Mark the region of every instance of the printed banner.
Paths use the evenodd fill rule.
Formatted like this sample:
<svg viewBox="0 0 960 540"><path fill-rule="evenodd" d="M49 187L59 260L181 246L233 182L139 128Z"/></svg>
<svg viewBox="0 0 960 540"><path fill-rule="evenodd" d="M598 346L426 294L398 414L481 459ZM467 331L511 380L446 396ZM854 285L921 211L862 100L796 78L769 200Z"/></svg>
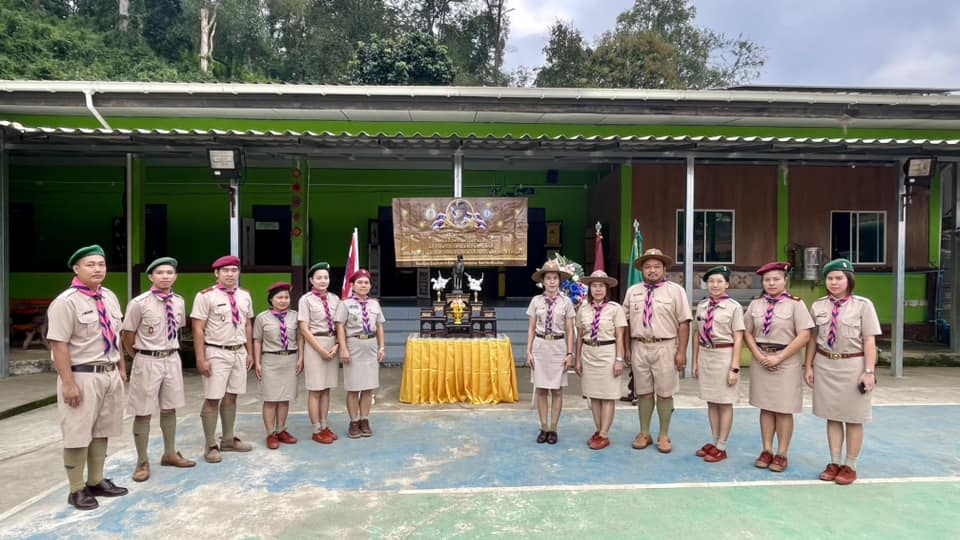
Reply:
<svg viewBox="0 0 960 540"><path fill-rule="evenodd" d="M527 266L527 198L499 197L481 198L393 198L394 241L397 267L451 266L459 254L463 255L466 266Z"/></svg>

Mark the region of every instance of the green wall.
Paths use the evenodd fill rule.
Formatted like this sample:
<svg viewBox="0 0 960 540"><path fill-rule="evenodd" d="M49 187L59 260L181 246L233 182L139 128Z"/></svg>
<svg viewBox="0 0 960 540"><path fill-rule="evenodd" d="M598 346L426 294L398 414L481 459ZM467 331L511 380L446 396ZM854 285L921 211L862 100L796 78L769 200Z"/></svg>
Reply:
<svg viewBox="0 0 960 540"><path fill-rule="evenodd" d="M874 304L877 310L880 321L888 324L893 322L893 305L894 273L857 273L855 294L869 298ZM928 308L925 304L928 273L906 273L904 297L906 304L904 311L904 323L923 323L928 322ZM797 281L792 283L789 289L791 293L804 299L808 307L815 300L827 294L826 290L822 282L813 283L808 281ZM910 305L918 302L924 303L921 305Z"/></svg>

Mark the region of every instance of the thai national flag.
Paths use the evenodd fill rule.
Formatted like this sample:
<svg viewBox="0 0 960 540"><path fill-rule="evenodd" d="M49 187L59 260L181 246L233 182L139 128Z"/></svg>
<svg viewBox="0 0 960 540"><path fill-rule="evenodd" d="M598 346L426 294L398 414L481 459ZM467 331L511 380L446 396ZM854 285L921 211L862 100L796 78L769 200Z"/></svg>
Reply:
<svg viewBox="0 0 960 540"><path fill-rule="evenodd" d="M431 226L433 230L439 230L444 228L445 222L445 217L446 219L445 213L441 212L436 215L436 216Z"/></svg>
<svg viewBox="0 0 960 540"><path fill-rule="evenodd" d="M352 290L352 286L350 279L354 273L359 270L358 233L358 229L354 228L345 269L344 281L341 295L343 299L349 298Z"/></svg>

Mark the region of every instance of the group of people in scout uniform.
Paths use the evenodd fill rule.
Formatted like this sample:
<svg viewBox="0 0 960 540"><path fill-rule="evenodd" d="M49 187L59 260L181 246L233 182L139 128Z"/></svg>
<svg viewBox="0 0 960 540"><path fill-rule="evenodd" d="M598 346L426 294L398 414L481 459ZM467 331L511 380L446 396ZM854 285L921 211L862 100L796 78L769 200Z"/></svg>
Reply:
<svg viewBox="0 0 960 540"><path fill-rule="evenodd" d="M695 452L709 464L725 460L740 378L740 352L745 344L752 354L750 404L760 409L762 451L753 465L780 473L790 465L787 456L794 425L793 415L802 411L802 382L813 388L813 413L826 420L830 461L818 478L845 486L857 480L856 463L863 443L863 424L871 420L871 392L875 386L876 338L881 332L875 308L870 300L853 294L855 283L854 267L848 259L834 259L822 268L828 295L817 300L808 311L802 299L787 292L789 263L771 262L757 269L765 292L752 300L746 310L727 294L732 270L725 265L708 269L702 277L709 295L692 312L684 288L666 279L666 272L674 261L658 249L649 249L633 263L643 274L643 281L627 289L622 305L610 300L610 291L619 282L599 269L581 281L589 287L589 298L577 309L567 307L568 299L559 293L559 283L571 276L550 260L532 278L543 285L544 293L533 298L526 313L530 319L526 353L536 394L541 426L536 442L556 444L562 388L567 385L566 370L572 360L581 377L583 394L590 399L596 430L586 443L597 451L610 445L609 432L624 370L632 369L641 428L631 446L639 451L655 443L651 428L655 410L659 421L656 449L665 454L673 451L669 431L680 374L686 369L688 343L692 336L691 372L698 380L700 398L706 401L712 439ZM575 350L568 319L574 319L578 335ZM552 414L547 422L547 394L554 398Z"/></svg>
<svg viewBox="0 0 960 540"><path fill-rule="evenodd" d="M339 362L343 361L350 437L371 437L369 418L373 393L379 385L379 365L385 356L382 308L370 297L370 273L363 269L351 276L352 295L344 301L327 291L330 280L328 263L318 263L308 270L312 289L299 300L300 312L291 310L290 283L276 283L266 291L270 308L255 317L250 293L239 287L240 259L230 255L218 258L212 265L216 284L197 293L190 313L197 366L202 381L204 398L200 415L205 438L204 458L209 464L222 461L221 452L248 452L254 446L234 435L237 396L246 391L248 370L256 368L268 449L298 442L285 428L290 401L296 398L298 373L304 371L310 397L308 404L315 442L329 444L338 439L327 423L330 389L337 386ZM127 380L124 349L133 360L126 408L134 415L133 434L138 457L132 480L140 482L150 479L150 462L147 454L151 415L159 407L164 449L160 465L186 468L197 465L176 450L176 410L185 404L179 337L187 319L184 299L172 290L177 277L177 260L162 256L146 266L151 288L129 301L125 315L114 292L102 286L108 272L103 248L94 245L78 249L67 261L74 274L73 283L50 304L47 333L58 378L57 393L63 440L63 460L69 483L68 503L81 511L98 508L97 497L125 496L129 491L103 476L109 438L121 435L124 410L124 384ZM219 418L222 437L215 438Z"/></svg>

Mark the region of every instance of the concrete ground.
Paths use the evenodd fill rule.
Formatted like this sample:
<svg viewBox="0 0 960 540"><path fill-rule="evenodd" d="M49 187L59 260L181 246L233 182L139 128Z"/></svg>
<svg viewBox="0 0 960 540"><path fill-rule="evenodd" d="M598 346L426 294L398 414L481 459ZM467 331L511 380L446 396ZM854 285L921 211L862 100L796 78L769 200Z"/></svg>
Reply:
<svg viewBox="0 0 960 540"><path fill-rule="evenodd" d="M610 449L592 453L584 444L594 429L576 375L569 378L558 446L534 444L537 427L527 369L518 369L520 401L484 407L467 404L413 405L398 403L401 368L383 368L373 416L374 438L347 441L343 391L334 391L331 421L342 439L330 447L310 442L304 391L291 408L290 429L302 442L273 451L265 449L254 377L239 403L238 434L256 445L250 454L225 454L223 463L182 470L158 467L161 439L155 416L150 447L154 478L140 485L129 480L136 457L127 417L122 438L111 439L106 475L132 490L126 498L102 499L99 510L82 513L67 507L57 409L49 405L0 421L0 537L139 537L288 538L309 537L368 538L525 536L552 537L643 537L657 535L715 538L899 537L960 538L951 509L960 505L960 466L953 441L960 430L960 368L910 367L900 379L882 375L874 396L874 414L860 462L862 480L847 489L815 481L827 458L823 422L806 410L798 416L790 468L779 476L751 467L759 448L756 410L748 407L749 369L744 371L729 460L708 465L691 455L708 437L709 430L695 380L683 379L671 433L675 449L670 456L628 448L638 428L635 408L619 402ZM185 456L201 461L200 379L193 371L185 376L188 405L181 413L177 445ZM0 411L51 393L57 376L45 373L0 380Z"/></svg>

